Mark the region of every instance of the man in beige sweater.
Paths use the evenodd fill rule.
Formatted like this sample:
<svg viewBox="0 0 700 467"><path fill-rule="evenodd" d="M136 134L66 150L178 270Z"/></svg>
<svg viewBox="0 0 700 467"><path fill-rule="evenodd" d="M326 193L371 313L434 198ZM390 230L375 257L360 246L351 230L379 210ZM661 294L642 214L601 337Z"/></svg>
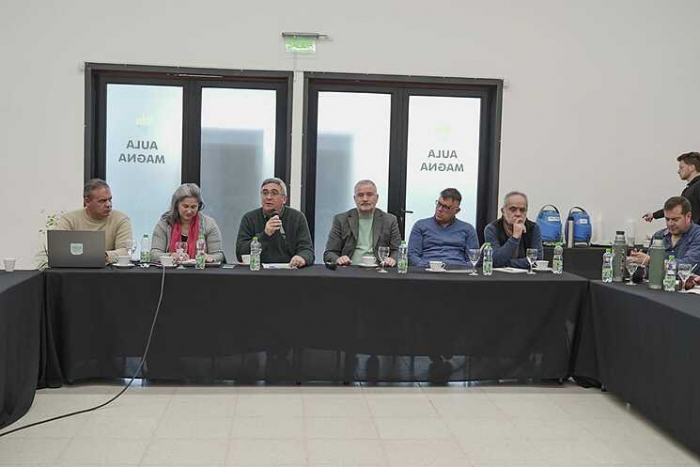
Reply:
<svg viewBox="0 0 700 467"><path fill-rule="evenodd" d="M84 209L69 212L62 215L58 225L58 230L104 231L106 244L106 263L115 263L117 256L128 254L127 249L132 241L132 232L130 220L124 213L112 209L112 196L111 191L107 183L100 179L92 179L85 184L84 191Z"/></svg>

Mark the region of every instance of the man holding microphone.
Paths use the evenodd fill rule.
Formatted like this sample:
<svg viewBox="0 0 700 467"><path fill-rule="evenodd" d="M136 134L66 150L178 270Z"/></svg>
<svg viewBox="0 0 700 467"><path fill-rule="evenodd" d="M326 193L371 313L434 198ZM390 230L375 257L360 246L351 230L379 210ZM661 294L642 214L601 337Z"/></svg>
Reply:
<svg viewBox="0 0 700 467"><path fill-rule="evenodd" d="M253 237L257 236L262 246L261 263L288 263L293 268L300 268L314 263L314 251L309 229L304 213L284 205L287 200L287 188L285 182L278 178L268 178L261 183L261 208L246 213L241 220L236 245L236 254L240 262L242 255L250 253L250 244Z"/></svg>

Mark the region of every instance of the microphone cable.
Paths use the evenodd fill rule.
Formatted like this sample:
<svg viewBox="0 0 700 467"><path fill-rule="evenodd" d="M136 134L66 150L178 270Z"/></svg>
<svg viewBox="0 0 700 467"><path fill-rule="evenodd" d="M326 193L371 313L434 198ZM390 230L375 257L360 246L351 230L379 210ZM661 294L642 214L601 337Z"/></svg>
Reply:
<svg viewBox="0 0 700 467"><path fill-rule="evenodd" d="M85 413L95 411L108 405L124 394L130 387L135 379L140 373L147 357L151 343L160 309L164 293L165 271L166 268L161 266L163 270L161 278L160 293L157 305L145 348L141 361L133 376L124 388L112 398L105 402L97 406L90 408L76 411L46 419L42 420L7 431L0 433L0 438L16 432L40 425L54 421Z"/></svg>

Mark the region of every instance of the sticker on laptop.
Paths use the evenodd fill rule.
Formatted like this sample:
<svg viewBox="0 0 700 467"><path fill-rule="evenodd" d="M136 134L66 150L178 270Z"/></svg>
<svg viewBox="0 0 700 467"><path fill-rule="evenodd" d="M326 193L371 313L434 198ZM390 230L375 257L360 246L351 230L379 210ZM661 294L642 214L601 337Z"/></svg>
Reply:
<svg viewBox="0 0 700 467"><path fill-rule="evenodd" d="M70 253L75 256L78 256L83 254L84 250L83 243L71 243L70 246Z"/></svg>

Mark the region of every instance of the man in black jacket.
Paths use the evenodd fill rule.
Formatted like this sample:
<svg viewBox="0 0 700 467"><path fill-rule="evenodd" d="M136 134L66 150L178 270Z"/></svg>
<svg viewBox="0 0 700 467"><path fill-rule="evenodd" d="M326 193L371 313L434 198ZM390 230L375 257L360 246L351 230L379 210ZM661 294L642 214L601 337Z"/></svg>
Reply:
<svg viewBox="0 0 700 467"><path fill-rule="evenodd" d="M677 159L679 163L678 173L681 179L688 182L681 195L690 201L692 212L692 221L695 223L700 223L700 152L689 152L680 155ZM664 212L662 208L654 212L648 212L643 217L647 222L651 222L655 219L660 219L664 217Z"/></svg>

